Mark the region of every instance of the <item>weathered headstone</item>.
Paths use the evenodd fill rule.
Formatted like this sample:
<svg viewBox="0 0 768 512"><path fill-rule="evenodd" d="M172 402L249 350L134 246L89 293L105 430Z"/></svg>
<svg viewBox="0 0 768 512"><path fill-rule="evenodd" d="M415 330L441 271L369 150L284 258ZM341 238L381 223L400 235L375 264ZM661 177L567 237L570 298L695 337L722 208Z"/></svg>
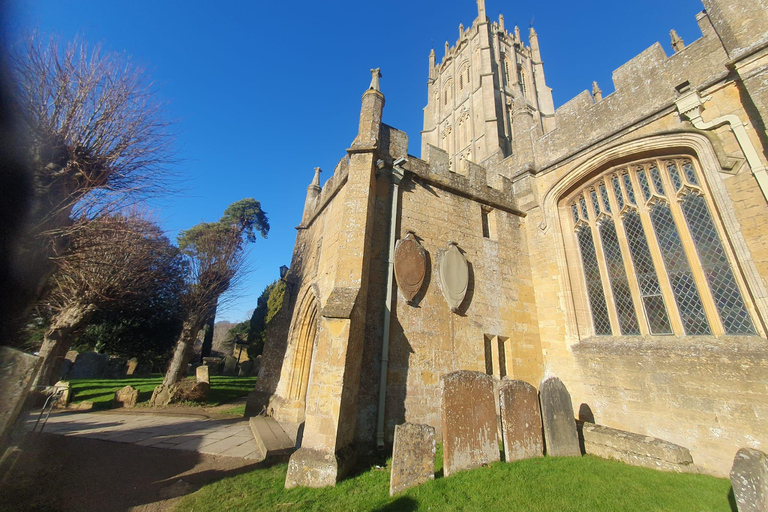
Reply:
<svg viewBox="0 0 768 512"><path fill-rule="evenodd" d="M170 404L173 397L173 393L174 391L173 386L165 386L164 384L160 384L154 389L150 402L152 406L166 406Z"/></svg>
<svg viewBox="0 0 768 512"><path fill-rule="evenodd" d="M70 378L101 378L105 373L109 359L108 355L91 352L78 354L74 364L70 372Z"/></svg>
<svg viewBox="0 0 768 512"><path fill-rule="evenodd" d="M252 360L246 360L241 363L238 372L238 376L245 377L250 376L252 368L253 363Z"/></svg>
<svg viewBox="0 0 768 512"><path fill-rule="evenodd" d="M70 404L72 396L71 395L71 387L69 382L59 380L53 387L53 391L57 396L54 404L56 407L65 408Z"/></svg>
<svg viewBox="0 0 768 512"><path fill-rule="evenodd" d="M139 391L131 386L126 386L115 392L115 396L114 401L116 407L134 407L138 401Z"/></svg>
<svg viewBox="0 0 768 512"><path fill-rule="evenodd" d="M505 454L507 462L543 456L542 424L537 391L535 387L524 381L518 380L503 380L500 385L500 408L502 424L502 435Z"/></svg>
<svg viewBox="0 0 768 512"><path fill-rule="evenodd" d="M539 391L539 396L544 434L546 452L548 456L580 456L581 452L571 398L567 389L560 379L556 377L550 377L542 382Z"/></svg>
<svg viewBox="0 0 768 512"><path fill-rule="evenodd" d="M134 375L139 365L138 359L134 357L134 358L129 359L126 364L126 375Z"/></svg>
<svg viewBox="0 0 768 512"><path fill-rule="evenodd" d="M122 377L126 375L127 365L127 360L123 358L116 357L108 358L105 370L104 377L109 378L118 378Z"/></svg>
<svg viewBox="0 0 768 512"><path fill-rule="evenodd" d="M0 445L4 444L6 437L15 423L27 396L42 359L9 347L0 347L0 405Z"/></svg>
<svg viewBox="0 0 768 512"><path fill-rule="evenodd" d="M457 371L441 376L443 451L444 449L444 475L448 476L459 471L477 467L500 460L500 455L497 437L497 422L494 395L494 382L492 377L480 372L466 371Z"/></svg>
<svg viewBox="0 0 768 512"><path fill-rule="evenodd" d="M390 497L434 478L435 447L435 428L428 425L405 423L395 427L390 486Z"/></svg>
<svg viewBox="0 0 768 512"><path fill-rule="evenodd" d="M220 371L222 362L221 358L215 357L207 357L203 359L203 364L209 367L209 375L213 376L218 375L222 372Z"/></svg>
<svg viewBox="0 0 768 512"><path fill-rule="evenodd" d="M196 382L204 382L210 384L209 367L205 365L196 367Z"/></svg>
<svg viewBox="0 0 768 512"><path fill-rule="evenodd" d="M224 364L223 375L228 376L234 376L237 363L237 359L233 356L226 356L224 359Z"/></svg>
<svg viewBox="0 0 768 512"><path fill-rule="evenodd" d="M66 359L62 359L59 368L59 376L60 380L64 380L68 378L73 365L73 362L65 358Z"/></svg>
<svg viewBox="0 0 768 512"><path fill-rule="evenodd" d="M768 455L759 450L747 448L741 448L735 455L730 475L734 496L739 512L768 512Z"/></svg>
<svg viewBox="0 0 768 512"><path fill-rule="evenodd" d="M585 453L608 459L615 459L631 465L642 466L664 471L681 472L693 472L697 470L689 450L682 446L650 436L628 432L592 423L584 422L579 427L584 446Z"/></svg>

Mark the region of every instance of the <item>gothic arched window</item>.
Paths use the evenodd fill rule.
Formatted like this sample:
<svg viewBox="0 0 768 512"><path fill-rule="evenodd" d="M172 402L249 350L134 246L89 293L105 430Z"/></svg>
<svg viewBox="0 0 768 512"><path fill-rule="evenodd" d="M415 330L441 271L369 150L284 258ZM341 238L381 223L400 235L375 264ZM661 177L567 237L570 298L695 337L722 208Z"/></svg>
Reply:
<svg viewBox="0 0 768 512"><path fill-rule="evenodd" d="M729 252L720 235L697 168L698 163L686 156L645 160L612 168L570 195L563 204L568 208L575 249L573 254L579 254L587 306L595 335L692 335L757 334L729 259Z"/></svg>

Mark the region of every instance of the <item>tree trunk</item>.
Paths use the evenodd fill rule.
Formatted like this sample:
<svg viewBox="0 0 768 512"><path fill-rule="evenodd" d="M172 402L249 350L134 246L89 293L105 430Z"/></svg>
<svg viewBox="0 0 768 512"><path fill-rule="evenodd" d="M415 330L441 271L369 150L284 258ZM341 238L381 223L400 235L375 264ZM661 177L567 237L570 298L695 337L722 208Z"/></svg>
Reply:
<svg viewBox="0 0 768 512"><path fill-rule="evenodd" d="M36 377L33 387L53 385L58 380L61 363L71 345L73 335L85 325L95 309L90 306L76 305L65 309L58 313L53 319L51 326L45 335L39 355L43 360L41 367Z"/></svg>
<svg viewBox="0 0 768 512"><path fill-rule="evenodd" d="M213 338L214 334L215 320L216 311L215 308L213 312L206 322L205 326L204 337L202 346L201 351L201 360L206 357L210 357L212 350Z"/></svg>
<svg viewBox="0 0 768 512"><path fill-rule="evenodd" d="M174 351L173 357L170 363L163 382L163 386L169 386L182 381L186 375L188 366L193 356L193 346L199 332L202 327L202 321L184 321L181 333L177 341Z"/></svg>

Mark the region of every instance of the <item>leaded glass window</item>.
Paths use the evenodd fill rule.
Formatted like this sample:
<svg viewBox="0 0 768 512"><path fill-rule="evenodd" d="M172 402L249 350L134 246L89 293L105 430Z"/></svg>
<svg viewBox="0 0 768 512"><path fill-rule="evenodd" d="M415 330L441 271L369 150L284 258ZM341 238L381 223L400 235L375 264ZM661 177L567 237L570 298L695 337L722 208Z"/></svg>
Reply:
<svg viewBox="0 0 768 512"><path fill-rule="evenodd" d="M593 332L597 335L663 335L756 334L756 330L705 195L696 162L686 156L636 162L610 169L569 197L566 204L578 246Z"/></svg>

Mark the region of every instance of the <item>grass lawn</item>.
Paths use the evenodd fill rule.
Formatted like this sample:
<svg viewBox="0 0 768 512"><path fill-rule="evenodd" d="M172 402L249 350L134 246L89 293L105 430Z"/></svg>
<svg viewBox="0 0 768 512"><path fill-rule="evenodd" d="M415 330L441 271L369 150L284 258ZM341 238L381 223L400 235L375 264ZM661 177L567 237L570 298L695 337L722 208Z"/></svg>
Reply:
<svg viewBox="0 0 768 512"><path fill-rule="evenodd" d="M163 382L163 374L154 374L146 377L126 377L118 379L70 379L73 396L72 402L92 401L95 409L101 409L110 408L115 392L125 386L130 385L139 390L139 403L148 402L155 387ZM200 405L217 406L245 396L253 390L256 382L256 377L210 376L211 390L208 402Z"/></svg>
<svg viewBox="0 0 768 512"><path fill-rule="evenodd" d="M222 480L204 487L181 501L176 511L317 511L407 511L418 510L451 511L620 512L735 512L728 480L702 475L666 473L589 456L578 458L538 458L508 464L503 462L475 470L462 472L447 478L441 478L441 454L438 452L438 478L393 498L389 497L390 460L383 469L367 469L331 488L315 489L297 488L289 490L283 489L287 465L281 464Z"/></svg>

